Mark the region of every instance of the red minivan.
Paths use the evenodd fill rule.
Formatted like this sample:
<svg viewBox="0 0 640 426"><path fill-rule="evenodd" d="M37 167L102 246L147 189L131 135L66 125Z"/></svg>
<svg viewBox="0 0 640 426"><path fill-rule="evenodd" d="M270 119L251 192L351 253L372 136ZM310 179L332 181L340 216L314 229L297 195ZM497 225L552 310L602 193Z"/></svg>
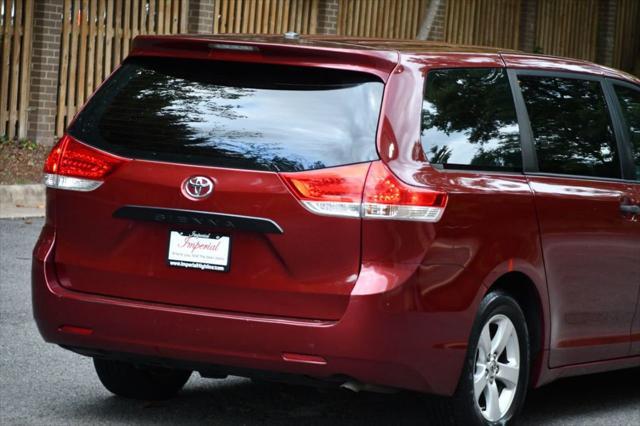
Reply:
<svg viewBox="0 0 640 426"><path fill-rule="evenodd" d="M282 36L139 36L130 55L102 85L75 118L46 161L47 219L34 251L32 276L34 316L44 340L93 358L101 383L118 396L147 399L166 398L178 392L194 370L206 377L240 376L331 383L354 390L405 389L450 397L443 419L464 424L505 424L515 420L528 390L564 376L640 366L640 80L627 74L581 61L490 49L419 42L290 35Z"/></svg>

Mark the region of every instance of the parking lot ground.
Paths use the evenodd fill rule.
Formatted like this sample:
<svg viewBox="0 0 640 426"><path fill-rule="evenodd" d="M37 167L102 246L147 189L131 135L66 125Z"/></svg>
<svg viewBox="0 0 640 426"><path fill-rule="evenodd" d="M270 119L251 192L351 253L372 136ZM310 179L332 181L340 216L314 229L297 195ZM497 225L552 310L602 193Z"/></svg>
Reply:
<svg viewBox="0 0 640 426"><path fill-rule="evenodd" d="M285 425L404 425L429 424L425 414L425 398L409 392L390 395L363 393L355 394L345 390L322 390L273 384L255 383L246 379L233 377L222 380L203 379L194 374L182 393L173 400L155 403L125 400L113 396L103 389L94 373L91 360L42 342L32 318L29 280L31 251L42 225L42 219L0 220L0 425L134 424ZM635 369L562 380L530 392L521 425L640 425L640 369Z"/></svg>

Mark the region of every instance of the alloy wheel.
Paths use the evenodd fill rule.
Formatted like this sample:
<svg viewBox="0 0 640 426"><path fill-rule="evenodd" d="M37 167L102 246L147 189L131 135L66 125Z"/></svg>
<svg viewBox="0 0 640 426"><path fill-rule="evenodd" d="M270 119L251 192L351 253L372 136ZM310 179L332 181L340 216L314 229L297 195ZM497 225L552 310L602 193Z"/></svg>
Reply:
<svg viewBox="0 0 640 426"><path fill-rule="evenodd" d="M480 334L476 352L473 390L475 401L480 412L487 421L495 422L502 418L510 409L515 397L520 373L521 360L519 342L517 332L511 320L505 315L499 314L490 318L484 325Z"/></svg>

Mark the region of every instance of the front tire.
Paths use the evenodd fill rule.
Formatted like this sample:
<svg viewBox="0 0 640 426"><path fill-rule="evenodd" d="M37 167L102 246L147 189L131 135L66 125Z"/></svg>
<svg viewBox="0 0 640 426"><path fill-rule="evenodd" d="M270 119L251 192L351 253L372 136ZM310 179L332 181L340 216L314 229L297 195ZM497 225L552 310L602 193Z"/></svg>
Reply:
<svg viewBox="0 0 640 426"><path fill-rule="evenodd" d="M453 398L454 414L457 423L467 425L506 425L513 424L524 403L528 386L530 366L530 341L525 316L519 305L512 297L500 291L495 291L487 295L482 301L472 330L462 375L456 393Z"/></svg>
<svg viewBox="0 0 640 426"><path fill-rule="evenodd" d="M191 371L176 370L158 367L140 366L121 361L94 358L94 366L100 380L104 387L117 396L134 399L149 400L161 400L171 398L180 391L191 375Z"/></svg>

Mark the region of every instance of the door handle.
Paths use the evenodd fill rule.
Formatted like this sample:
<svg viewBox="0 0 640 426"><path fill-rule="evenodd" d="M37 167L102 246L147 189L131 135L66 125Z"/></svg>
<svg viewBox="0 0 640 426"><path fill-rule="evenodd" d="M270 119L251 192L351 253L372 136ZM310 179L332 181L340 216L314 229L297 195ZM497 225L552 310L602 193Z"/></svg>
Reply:
<svg viewBox="0 0 640 426"><path fill-rule="evenodd" d="M625 214L638 215L640 215L640 205L626 204L621 204L620 207L620 211Z"/></svg>

